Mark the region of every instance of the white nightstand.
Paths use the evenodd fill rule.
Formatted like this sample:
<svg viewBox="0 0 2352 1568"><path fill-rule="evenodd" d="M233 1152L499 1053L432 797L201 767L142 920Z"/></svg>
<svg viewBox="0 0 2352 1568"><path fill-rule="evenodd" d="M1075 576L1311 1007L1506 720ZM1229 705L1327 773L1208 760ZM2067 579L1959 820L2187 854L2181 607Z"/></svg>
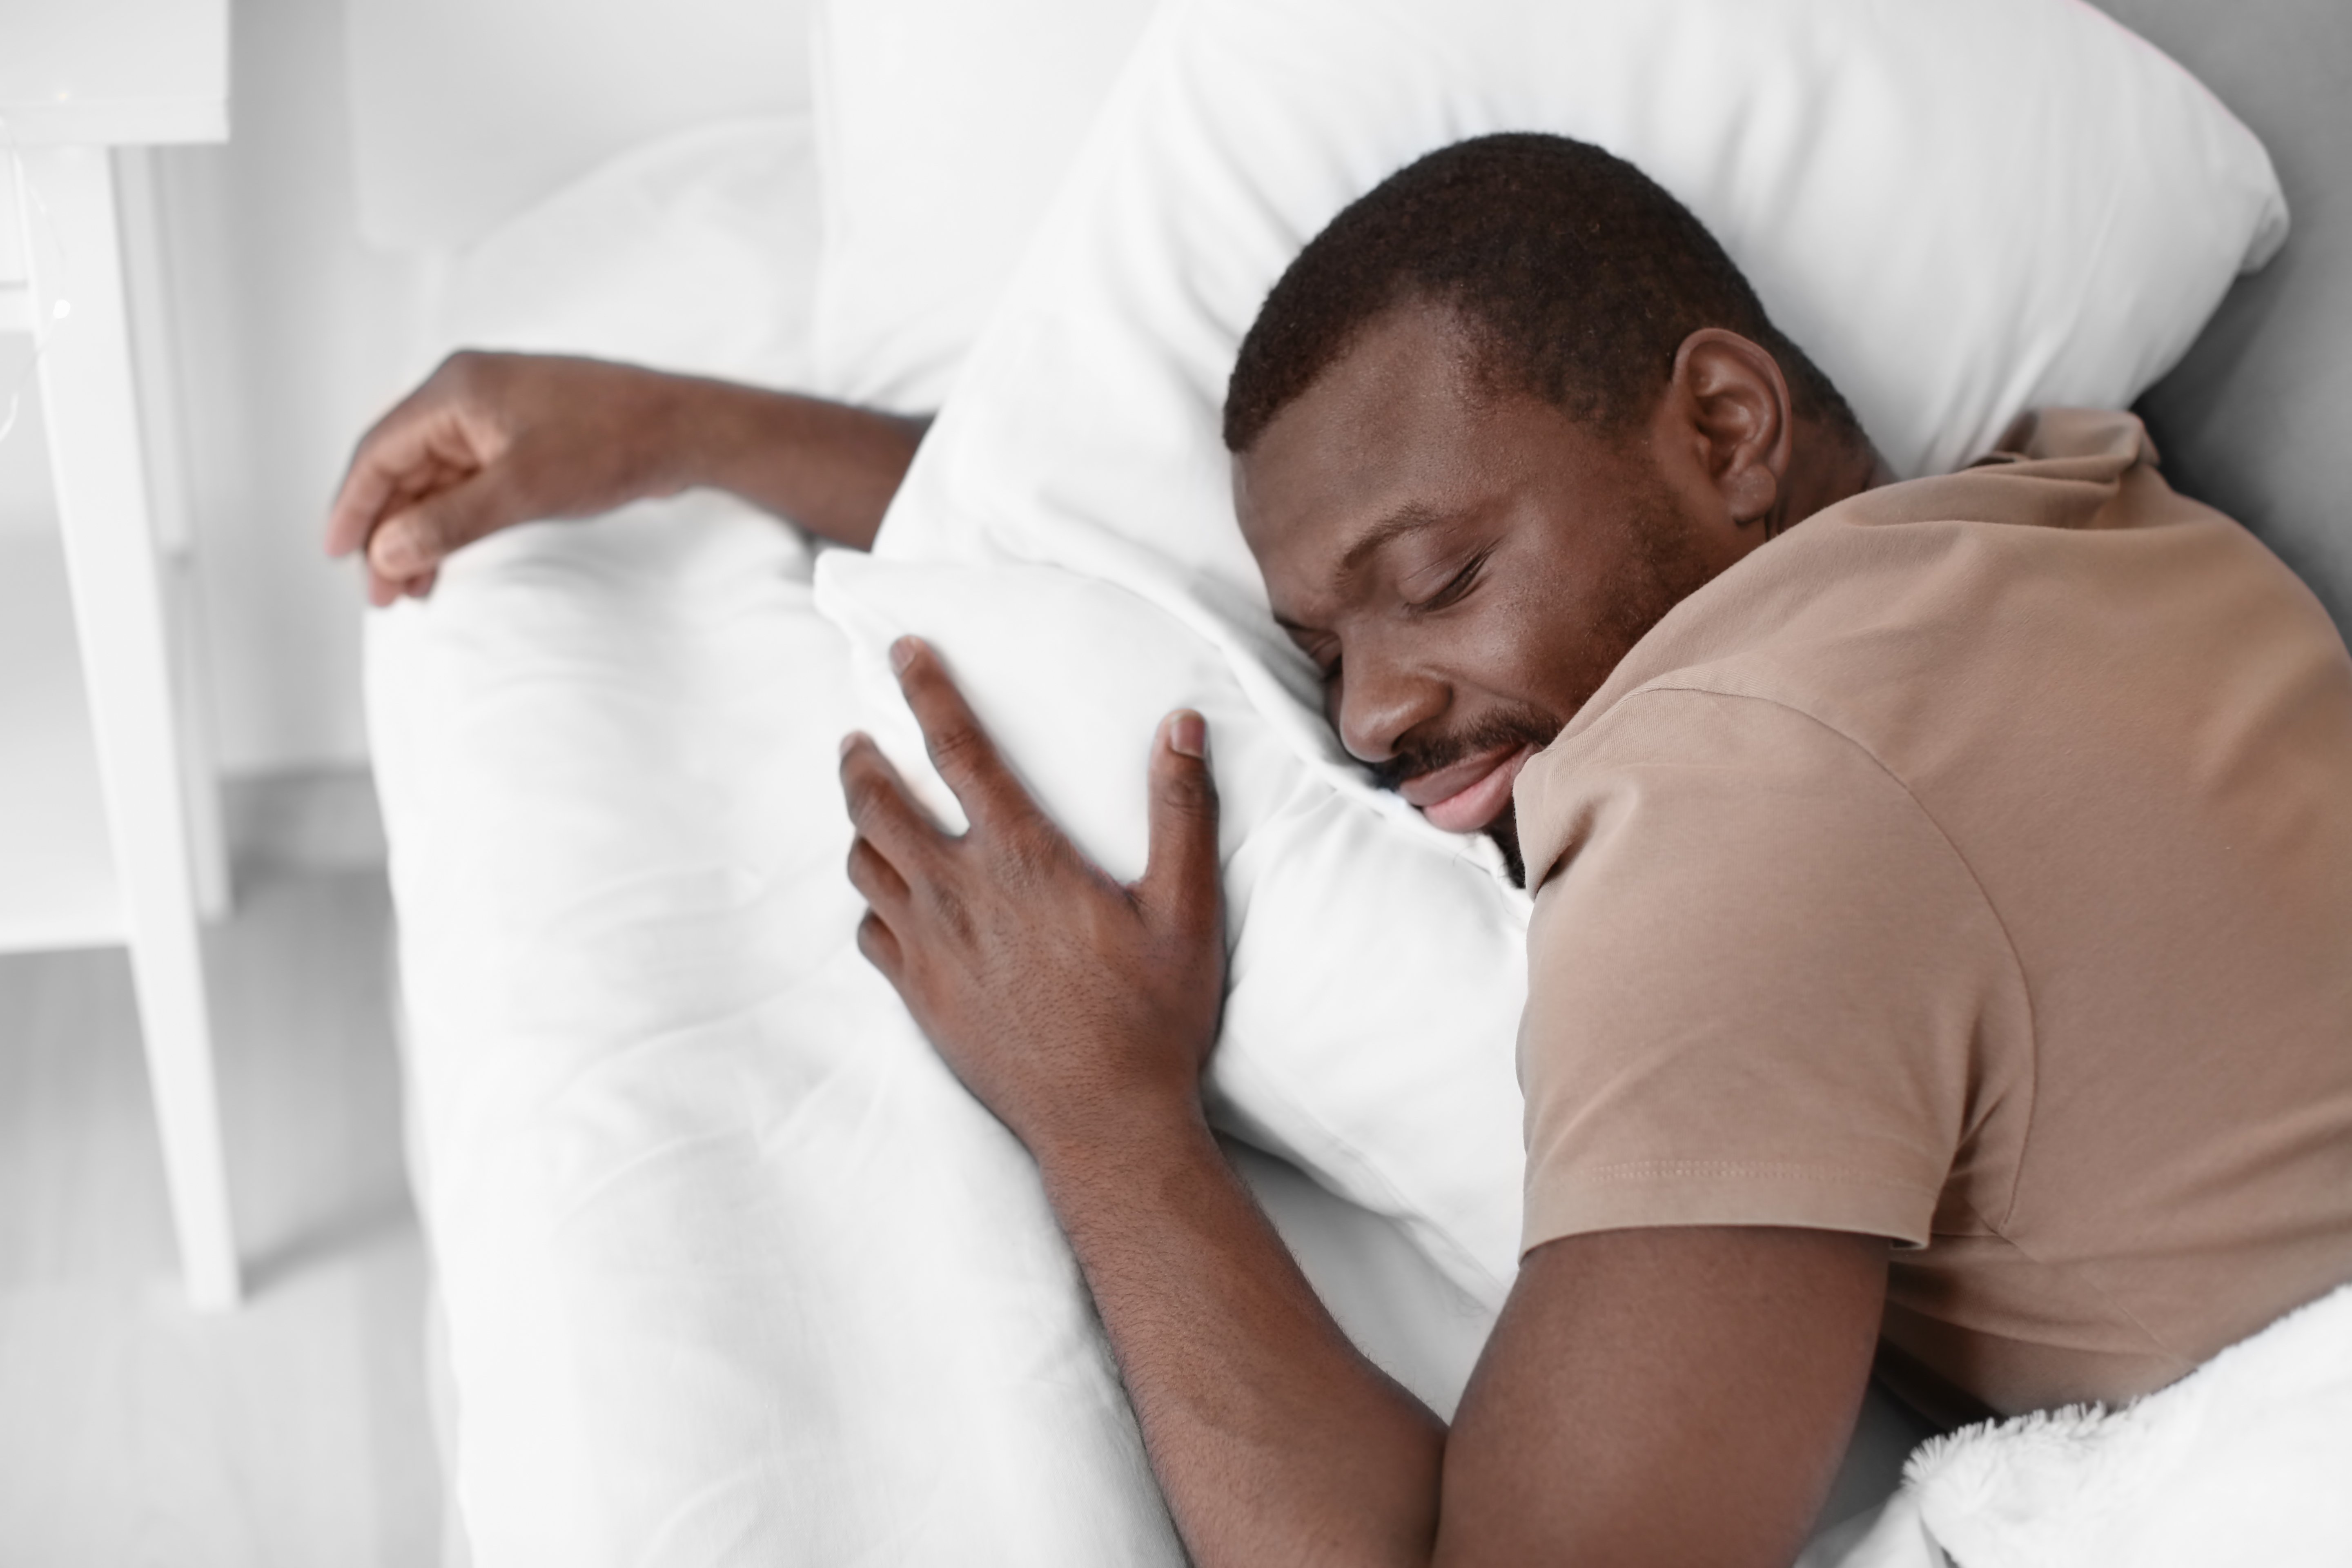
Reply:
<svg viewBox="0 0 2352 1568"><path fill-rule="evenodd" d="M227 0L12 0L0 10L0 330L32 334L58 522L56 538L5 544L0 583L0 951L123 942L129 946L177 1237L190 1299L200 1307L232 1305L239 1296L198 926L226 902L217 801L194 694L184 494L163 307L160 245L146 146L227 138Z"/></svg>

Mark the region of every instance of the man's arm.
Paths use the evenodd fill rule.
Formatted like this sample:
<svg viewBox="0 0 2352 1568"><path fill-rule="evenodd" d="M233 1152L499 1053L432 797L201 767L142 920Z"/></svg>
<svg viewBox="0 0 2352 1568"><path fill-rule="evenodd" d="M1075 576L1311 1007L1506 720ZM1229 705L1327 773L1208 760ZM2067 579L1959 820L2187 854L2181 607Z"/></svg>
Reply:
<svg viewBox="0 0 2352 1568"><path fill-rule="evenodd" d="M1193 1559L1201 1564L1676 1563L1786 1568L1833 1482L1870 1368L1884 1289L1885 1244L1835 1233L1752 1228L1644 1229L1562 1238L1530 1254L1463 1402L1453 1432L1360 1355L1340 1333L1203 1128L1171 1117L1045 1155L1046 1189L1081 1263L1129 1386L1154 1466Z"/></svg>
<svg viewBox="0 0 2352 1568"><path fill-rule="evenodd" d="M862 738L845 748L844 783L858 833L850 875L873 907L859 938L957 1072L1032 1150L1101 1311L1174 1518L1199 1563L1646 1563L1786 1564L1833 1479L1867 1377L1884 1295L1885 1243L1835 1233L1748 1228L1643 1229L1562 1238L1530 1253L1449 1436L1440 1422L1352 1350L1209 1138L1197 1097L1223 980L1213 793L1198 716L1175 715L1154 748L1151 860L1141 882L1119 888L1077 855L1012 779L929 650L903 643L893 658L941 771L973 824L961 838L941 835L908 800L885 759Z"/></svg>
<svg viewBox="0 0 2352 1568"><path fill-rule="evenodd" d="M1329 1316L1200 1119L1196 1104L1095 1129L1040 1154L1047 1194L1084 1271L1137 1413L1152 1464L1193 1562L1204 1568L1226 1564L1427 1564L1435 1537L1447 1431L1436 1415L1360 1356Z"/></svg>
<svg viewBox="0 0 2352 1568"><path fill-rule="evenodd" d="M429 591L443 558L466 544L519 521L586 516L701 484L729 490L830 541L867 549L928 423L750 386L578 357L463 353L453 355L361 439L330 515L327 547L333 556L365 551L373 603Z"/></svg>

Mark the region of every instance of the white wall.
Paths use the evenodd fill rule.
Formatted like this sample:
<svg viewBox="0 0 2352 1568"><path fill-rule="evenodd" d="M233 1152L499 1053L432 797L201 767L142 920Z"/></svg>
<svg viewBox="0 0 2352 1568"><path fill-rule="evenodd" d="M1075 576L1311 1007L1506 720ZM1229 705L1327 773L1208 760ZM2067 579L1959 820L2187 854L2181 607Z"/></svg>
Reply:
<svg viewBox="0 0 2352 1568"><path fill-rule="evenodd" d="M418 370L407 359L424 285L419 263L368 251L358 237L344 93L343 8L338 0L236 0L232 7L232 140L225 146L169 149L160 154L158 171L218 754L226 772L261 773L353 763L365 758L359 677L360 590L349 563L331 569L319 552L325 510L353 440Z"/></svg>
<svg viewBox="0 0 2352 1568"><path fill-rule="evenodd" d="M2100 5L2191 69L2265 142L2288 198L2293 226L2285 247L2263 272L2240 281L2185 361L2140 403L2174 483L2247 524L2305 578L2347 631L2352 631L2352 514L2346 506L2346 435L2352 427L2352 175L2344 154L2352 145L2352 6L2340 0L2099 0Z"/></svg>

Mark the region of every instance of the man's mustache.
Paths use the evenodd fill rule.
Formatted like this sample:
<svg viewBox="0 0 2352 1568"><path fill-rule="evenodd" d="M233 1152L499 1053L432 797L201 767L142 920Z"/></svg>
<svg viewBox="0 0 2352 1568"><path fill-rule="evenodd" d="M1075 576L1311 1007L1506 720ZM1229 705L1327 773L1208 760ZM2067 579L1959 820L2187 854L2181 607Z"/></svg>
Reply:
<svg viewBox="0 0 2352 1568"><path fill-rule="evenodd" d="M1382 787L1395 791L1405 781L1481 753L1531 746L1540 751L1550 743L1560 727L1548 723L1532 714L1496 714L1461 731L1423 738L1407 737L1390 758L1370 766L1374 780Z"/></svg>

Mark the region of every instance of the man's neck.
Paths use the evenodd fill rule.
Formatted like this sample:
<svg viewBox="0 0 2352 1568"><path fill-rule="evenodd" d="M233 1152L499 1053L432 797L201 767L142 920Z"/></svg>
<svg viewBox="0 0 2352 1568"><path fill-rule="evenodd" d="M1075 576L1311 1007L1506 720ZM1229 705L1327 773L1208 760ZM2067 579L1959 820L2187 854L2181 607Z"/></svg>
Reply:
<svg viewBox="0 0 2352 1568"><path fill-rule="evenodd" d="M1866 438L1850 430L1807 417L1799 421L1791 445L1790 460L1780 487L1780 497L1769 532L1774 536L1821 510L1869 489L1893 482L1895 475Z"/></svg>

